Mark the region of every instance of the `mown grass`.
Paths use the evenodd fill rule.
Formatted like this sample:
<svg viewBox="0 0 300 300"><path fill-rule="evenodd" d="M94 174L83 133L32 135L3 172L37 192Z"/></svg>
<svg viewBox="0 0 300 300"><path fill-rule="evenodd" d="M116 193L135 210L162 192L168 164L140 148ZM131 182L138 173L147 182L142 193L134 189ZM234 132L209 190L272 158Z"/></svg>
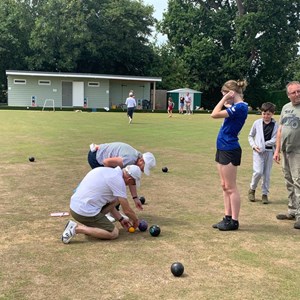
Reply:
<svg viewBox="0 0 300 300"><path fill-rule="evenodd" d="M300 231L293 229L293 221L276 221L275 214L286 211L286 192L280 166L274 164L271 182L271 205L247 202L247 193L252 172L252 153L247 141L247 136L251 125L258 116L250 115L240 136L243 153L242 165L239 169L238 182L243 201L240 219L240 230L236 232L222 232L212 229L211 225L223 216L222 194L214 160L216 135L221 124L221 120L213 120L206 114L187 116L176 115L167 119L167 114L135 113L133 125L129 126L125 113L93 113L18 111L0 111L1 168L0 181L0 223L2 231L0 238L1 267L0 272L0 299L231 299L299 299L300 288L299 245ZM150 224L159 224L162 231L160 237L152 238L147 231L130 234L121 229L119 239L112 241L98 241L79 235L68 245L61 244L60 237L67 219L50 217L51 212L68 210L69 200L75 187L89 170L86 158L90 142L100 142L125 141L140 150L153 152L157 159L157 167L149 177L144 176L139 194L146 197L145 211L137 213ZM170 271L170 266L175 261L181 261L185 267L184 277L174 278ZM169 172L164 174L161 170L162 166L168 166ZM29 155L37 159L33 164L28 161Z"/></svg>

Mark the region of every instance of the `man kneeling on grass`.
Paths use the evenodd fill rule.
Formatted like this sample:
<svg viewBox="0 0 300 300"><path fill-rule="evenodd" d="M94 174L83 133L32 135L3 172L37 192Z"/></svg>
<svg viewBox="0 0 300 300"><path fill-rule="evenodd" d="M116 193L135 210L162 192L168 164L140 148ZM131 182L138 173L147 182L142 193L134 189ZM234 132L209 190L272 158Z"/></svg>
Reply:
<svg viewBox="0 0 300 300"><path fill-rule="evenodd" d="M119 230L105 215L110 212L115 219L119 221L124 228L127 229L132 226L136 229L138 226L138 219L135 213L130 206L127 198L126 185L134 185L139 186L142 172L139 167L135 165L130 165L123 169L119 167L113 168L104 167L91 170L83 179L71 198L70 207L70 211L73 218L81 224L77 224L75 221L69 220L62 235L62 242L68 244L75 235L80 233L101 239L116 239L119 235ZM130 220L125 219L115 207L119 202L124 212Z"/></svg>

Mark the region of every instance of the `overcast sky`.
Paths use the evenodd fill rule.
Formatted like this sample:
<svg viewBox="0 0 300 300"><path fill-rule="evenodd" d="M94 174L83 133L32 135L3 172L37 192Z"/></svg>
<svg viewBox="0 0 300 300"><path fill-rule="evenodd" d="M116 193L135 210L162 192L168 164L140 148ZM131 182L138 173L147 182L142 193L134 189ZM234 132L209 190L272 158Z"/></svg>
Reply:
<svg viewBox="0 0 300 300"><path fill-rule="evenodd" d="M168 0L144 0L144 3L147 4L152 5L154 8L154 17L159 20L163 19L162 18L162 15L165 10L167 10L168 4ZM159 34L158 37L158 43L160 44L166 41L166 37L163 36Z"/></svg>
<svg viewBox="0 0 300 300"><path fill-rule="evenodd" d="M153 6L155 11L154 13L154 17L160 20L162 19L162 15L165 9L166 11L168 4L168 0L144 0L144 3L147 4L151 5Z"/></svg>

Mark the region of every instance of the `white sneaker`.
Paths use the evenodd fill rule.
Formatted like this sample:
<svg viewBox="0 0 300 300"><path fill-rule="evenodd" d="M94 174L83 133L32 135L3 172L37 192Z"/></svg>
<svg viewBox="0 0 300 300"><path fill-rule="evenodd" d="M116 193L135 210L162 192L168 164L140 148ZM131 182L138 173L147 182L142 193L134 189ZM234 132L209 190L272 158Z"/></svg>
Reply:
<svg viewBox="0 0 300 300"><path fill-rule="evenodd" d="M129 219L129 217L124 214L125 213L120 212L121 216L128 221Z"/></svg>
<svg viewBox="0 0 300 300"><path fill-rule="evenodd" d="M96 152L97 150L96 146L93 142L90 146L90 151L92 152Z"/></svg>
<svg viewBox="0 0 300 300"><path fill-rule="evenodd" d="M110 214L112 213L107 213L106 216L110 222L114 222L117 220Z"/></svg>
<svg viewBox="0 0 300 300"><path fill-rule="evenodd" d="M63 233L61 238L63 243L66 244L68 244L72 238L76 235L76 231L77 223L71 220L69 220L65 227L65 229Z"/></svg>

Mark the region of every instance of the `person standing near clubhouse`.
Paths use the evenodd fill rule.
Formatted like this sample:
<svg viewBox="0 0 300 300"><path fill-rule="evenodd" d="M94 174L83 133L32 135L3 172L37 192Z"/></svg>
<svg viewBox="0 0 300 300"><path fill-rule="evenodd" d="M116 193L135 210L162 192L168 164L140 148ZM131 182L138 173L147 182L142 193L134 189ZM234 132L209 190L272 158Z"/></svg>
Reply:
<svg viewBox="0 0 300 300"><path fill-rule="evenodd" d="M92 169L99 167L108 167L113 168L118 167L123 168L129 165L137 165L143 173L144 172L148 177L150 174L150 170L156 166L156 160L153 154L149 152L143 153L143 154L128 144L121 142L112 142L114 143L96 144L90 144L90 150L88 154L88 161ZM129 189L136 206L138 209L142 210L143 208L138 196L136 187L133 185L129 185Z"/></svg>
<svg viewBox="0 0 300 300"><path fill-rule="evenodd" d="M242 149L241 148L238 141L238 135L244 124L248 114L248 105L243 100L243 93L247 85L246 81L242 81L228 80L223 86L221 91L223 96L222 98L212 111L211 118L224 118L224 121L220 129L217 139L216 161L223 191L224 204L225 208L225 217L218 223L213 225L213 228L217 228L222 231L237 230L239 227L239 216L241 200L237 187L236 179L237 175L237 166L239 166L241 162Z"/></svg>
<svg viewBox="0 0 300 300"><path fill-rule="evenodd" d="M278 164L280 161L280 151L282 154L282 167L288 193L288 210L286 214L279 214L275 217L280 220L291 220L295 219L294 228L296 229L300 229L300 82L294 81L287 84L286 88L288 99L289 97L290 102L284 105L282 109L279 122L279 126L277 134L276 148L274 154L274 159Z"/></svg>
<svg viewBox="0 0 300 300"><path fill-rule="evenodd" d="M185 100L183 96L181 96L179 102L179 114L183 114L184 108L184 104Z"/></svg>
<svg viewBox="0 0 300 300"><path fill-rule="evenodd" d="M132 123L133 115L134 110L136 106L136 100L135 100L133 91L130 91L129 93L129 97L127 98L125 103L127 107L127 113L129 120L129 124L131 124Z"/></svg>
<svg viewBox="0 0 300 300"><path fill-rule="evenodd" d="M270 203L268 198L270 183L270 178L273 161L273 156L275 148L276 142L276 137L278 128L278 124L273 118L275 111L276 107L273 103L267 102L262 104L261 108L261 112L262 118L255 121L253 124L249 134L248 139L250 145L253 150L253 173L249 191L248 196L249 201L255 202L255 192L260 179L262 178L262 203L266 204Z"/></svg>
<svg viewBox="0 0 300 300"><path fill-rule="evenodd" d="M135 213L131 208L127 199L126 189L126 185L130 186L133 185L140 186L141 172L140 168L134 165L130 165L123 169L119 167L114 169L105 167L103 168L96 168L90 171L84 178L71 198L70 205L70 211L72 216L79 224L71 220L69 220L62 235L62 242L68 244L75 235L80 233L100 239L104 239L109 240L118 238L119 230L105 215L110 212L121 224L126 229L132 226L136 229L138 226L138 218ZM123 210L130 220L125 219L115 208L115 204L120 204Z"/></svg>
<svg viewBox="0 0 300 300"><path fill-rule="evenodd" d="M174 107L174 103L171 97L169 97L168 100L168 106L167 110L168 114L168 117L172 117L173 107Z"/></svg>
<svg viewBox="0 0 300 300"><path fill-rule="evenodd" d="M188 91L185 97L186 113L188 115L192 114L191 113L191 97Z"/></svg>

